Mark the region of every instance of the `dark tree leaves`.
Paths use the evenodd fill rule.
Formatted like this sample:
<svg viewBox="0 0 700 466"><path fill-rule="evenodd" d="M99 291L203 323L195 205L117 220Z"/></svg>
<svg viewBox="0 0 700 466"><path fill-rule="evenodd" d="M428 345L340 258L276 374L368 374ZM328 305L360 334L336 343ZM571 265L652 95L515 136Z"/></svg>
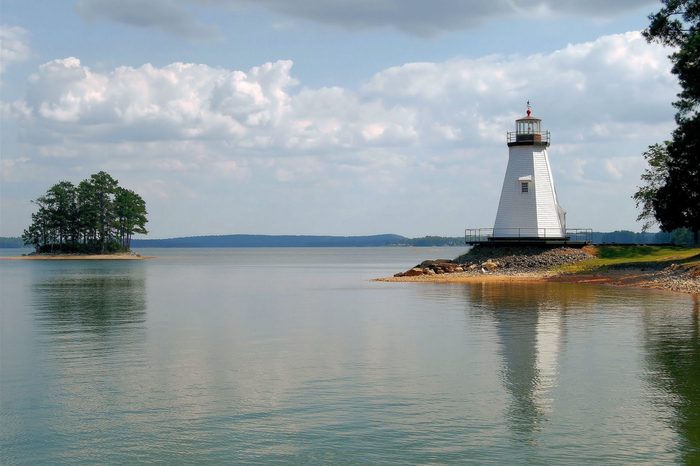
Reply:
<svg viewBox="0 0 700 466"><path fill-rule="evenodd" d="M692 229L697 244L700 227L700 43L700 0L662 0L662 9L649 16L650 24L643 34L649 42L658 42L676 49L669 57L673 65L672 71L678 78L681 90L674 105L678 110L676 114L677 129L673 132L672 139L665 147L665 163L655 165L655 157L649 157L649 150L645 155L651 167L641 176L644 184L633 197L642 210L639 219L648 221L653 216L664 231L680 228Z"/></svg>

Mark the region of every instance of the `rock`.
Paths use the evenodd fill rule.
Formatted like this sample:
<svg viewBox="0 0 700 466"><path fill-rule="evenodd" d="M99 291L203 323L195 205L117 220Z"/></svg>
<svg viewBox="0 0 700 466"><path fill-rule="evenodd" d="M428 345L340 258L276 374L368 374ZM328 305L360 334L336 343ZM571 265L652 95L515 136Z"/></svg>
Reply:
<svg viewBox="0 0 700 466"><path fill-rule="evenodd" d="M486 247L476 246L466 254L460 256L457 260L466 270L480 270L482 264L489 262L496 264L499 273L517 273L551 269L556 266L573 263L590 258L590 254L581 249L564 247L538 247L534 246L492 247ZM486 270L492 270L484 266ZM476 264L475 268L470 266Z"/></svg>
<svg viewBox="0 0 700 466"><path fill-rule="evenodd" d="M482 269L486 269L488 271L492 271L498 268L499 264L489 259L485 262L481 264L482 268Z"/></svg>
<svg viewBox="0 0 700 466"><path fill-rule="evenodd" d="M446 264L454 264L456 263L452 260L448 259L437 259L433 260L426 260L419 264L419 267L424 268L432 268L437 266L441 267L445 265Z"/></svg>
<svg viewBox="0 0 700 466"><path fill-rule="evenodd" d="M541 270L548 270L556 266L574 263L592 257L584 250L565 247L538 247L534 246L492 247L483 247L477 246L456 260L445 259L425 260L408 271L396 276L414 276L430 274L449 274L467 271L473 273L489 273L512 274L524 273ZM670 273L678 274L686 271L682 266L677 266ZM700 275L699 270L695 276Z"/></svg>
<svg viewBox="0 0 700 466"><path fill-rule="evenodd" d="M400 272L393 275L395 277L401 277L405 276L404 272Z"/></svg>

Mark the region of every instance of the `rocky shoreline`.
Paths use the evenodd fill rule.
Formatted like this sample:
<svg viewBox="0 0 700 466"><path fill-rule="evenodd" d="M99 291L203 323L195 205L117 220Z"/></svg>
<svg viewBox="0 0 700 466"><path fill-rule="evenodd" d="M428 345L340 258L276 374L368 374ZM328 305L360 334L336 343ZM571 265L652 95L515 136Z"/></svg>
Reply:
<svg viewBox="0 0 700 466"><path fill-rule="evenodd" d="M621 286L658 289L689 294L700 294L700 266L686 267L681 264L674 263L663 267L658 267L646 265L638 267L624 266L612 267L604 271L589 275L581 275L575 274L554 276L551 281L606 284L616 286Z"/></svg>
<svg viewBox="0 0 700 466"><path fill-rule="evenodd" d="M404 277L427 276L456 273L466 273L474 275L486 274L515 275L536 273L540 274L545 273L556 267L575 263L593 257L590 252L579 248L516 247L498 248L481 248L475 247L467 253L453 260L445 259L427 260L404 272L399 272L393 276L397 278Z"/></svg>
<svg viewBox="0 0 700 466"><path fill-rule="evenodd" d="M504 281L543 281L600 284L660 289L691 294L700 294L700 266L688 267L679 263L665 264L647 263L600 268L591 272L575 273L564 273L561 267L596 258L594 247L587 247L582 248L552 247L513 247L503 248L475 247L467 253L455 259L427 260L403 272L399 272L392 277L378 279L378 281L403 282L409 281L466 283Z"/></svg>

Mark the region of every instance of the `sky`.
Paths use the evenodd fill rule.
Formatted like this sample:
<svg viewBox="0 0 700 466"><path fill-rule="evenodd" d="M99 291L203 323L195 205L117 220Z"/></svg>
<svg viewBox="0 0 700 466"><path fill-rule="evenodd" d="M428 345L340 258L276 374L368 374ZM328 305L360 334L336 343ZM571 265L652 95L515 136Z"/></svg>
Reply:
<svg viewBox="0 0 700 466"><path fill-rule="evenodd" d="M462 236L465 228L492 227L508 158L506 135L531 101L533 113L551 133L550 162L560 203L567 211L567 227L604 231L641 229L632 197L646 164L641 155L649 145L668 139L674 127L672 102L679 89L668 58L672 50L645 41L641 34L659 3L646 0L293 0L80 0L74 1L0 0L0 236L17 236L30 223L34 200L59 180L78 182L103 169L147 201L149 238L217 234L309 234L354 235L382 234Z"/></svg>

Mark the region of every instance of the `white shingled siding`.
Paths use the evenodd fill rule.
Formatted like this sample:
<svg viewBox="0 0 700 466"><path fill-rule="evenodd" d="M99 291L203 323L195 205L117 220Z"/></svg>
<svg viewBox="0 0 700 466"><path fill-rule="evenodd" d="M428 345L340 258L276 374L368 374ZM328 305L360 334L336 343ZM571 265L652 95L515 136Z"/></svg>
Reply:
<svg viewBox="0 0 700 466"><path fill-rule="evenodd" d="M564 236L563 226L560 222L559 209L546 150L542 146L525 145L509 147L509 159L504 180L494 228L494 236L501 237L521 236L536 237L560 237ZM529 184L527 193L522 192L521 179L529 176L533 178Z"/></svg>

